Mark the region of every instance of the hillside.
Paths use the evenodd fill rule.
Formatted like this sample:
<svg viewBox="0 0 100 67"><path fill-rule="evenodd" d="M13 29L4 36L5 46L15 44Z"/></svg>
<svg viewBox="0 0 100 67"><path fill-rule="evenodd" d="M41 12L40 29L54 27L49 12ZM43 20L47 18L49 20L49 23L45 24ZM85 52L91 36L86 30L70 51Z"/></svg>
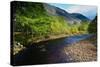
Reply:
<svg viewBox="0 0 100 67"><path fill-rule="evenodd" d="M52 6L48 4L42 3L34 3L34 4L31 2L21 2L15 1L10 5L12 5L12 9L13 21L13 30L14 42L13 40L14 45L20 44L18 45L23 45L24 47L35 42L45 41L46 40L59 38L69 36L81 34L87 34L88 32L88 27L89 23L88 21L84 21L81 19L77 17L73 16L67 12L57 7ZM15 51L20 50L15 48L17 47L14 47ZM21 49L23 49L22 47Z"/></svg>

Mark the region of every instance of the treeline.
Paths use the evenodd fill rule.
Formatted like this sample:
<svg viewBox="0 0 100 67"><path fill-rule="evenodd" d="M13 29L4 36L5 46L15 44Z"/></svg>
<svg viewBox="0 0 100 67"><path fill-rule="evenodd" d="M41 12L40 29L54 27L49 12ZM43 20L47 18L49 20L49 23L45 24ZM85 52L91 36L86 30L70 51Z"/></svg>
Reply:
<svg viewBox="0 0 100 67"><path fill-rule="evenodd" d="M88 31L89 33L93 33L97 34L97 16L96 16L93 21L89 24Z"/></svg>

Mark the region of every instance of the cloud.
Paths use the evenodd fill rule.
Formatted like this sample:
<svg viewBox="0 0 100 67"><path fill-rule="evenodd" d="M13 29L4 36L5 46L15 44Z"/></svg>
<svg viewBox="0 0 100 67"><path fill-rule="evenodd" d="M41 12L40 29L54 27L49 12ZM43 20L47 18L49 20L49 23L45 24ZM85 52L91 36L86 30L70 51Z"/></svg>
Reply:
<svg viewBox="0 0 100 67"><path fill-rule="evenodd" d="M67 12L72 13L79 13L83 15L92 20L93 18L94 20L95 15L96 17L97 11L97 7L95 6L81 5L75 5L61 4L49 4L55 6L67 11Z"/></svg>
<svg viewBox="0 0 100 67"><path fill-rule="evenodd" d="M93 6L71 6L73 7L69 7L66 11L70 12L71 13L76 13L74 12L79 13L82 12L80 13L88 12L92 10L96 10L97 8Z"/></svg>
<svg viewBox="0 0 100 67"><path fill-rule="evenodd" d="M78 5L80 6L72 6L66 9L67 12L72 13L78 13L82 14L87 17L91 19L95 17L92 15L96 15L97 9L97 7L93 6L84 6Z"/></svg>

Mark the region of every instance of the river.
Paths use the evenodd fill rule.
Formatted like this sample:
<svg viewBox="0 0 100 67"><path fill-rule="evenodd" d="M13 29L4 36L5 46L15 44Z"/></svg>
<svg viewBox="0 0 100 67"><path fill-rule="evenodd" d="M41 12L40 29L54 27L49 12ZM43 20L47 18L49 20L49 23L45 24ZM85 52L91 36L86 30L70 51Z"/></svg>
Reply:
<svg viewBox="0 0 100 67"><path fill-rule="evenodd" d="M16 65L27 65L42 64L46 64L55 63L59 63L72 62L68 59L71 59L67 56L66 55L63 50L64 47L76 42L80 42L78 41L86 39L88 38L92 36L93 35L87 34L83 34L85 35L78 35L67 37L57 39L53 40L44 41L44 42L35 43L28 47L24 50L20 52L20 53L15 56L14 57L14 62L13 60L15 66Z"/></svg>

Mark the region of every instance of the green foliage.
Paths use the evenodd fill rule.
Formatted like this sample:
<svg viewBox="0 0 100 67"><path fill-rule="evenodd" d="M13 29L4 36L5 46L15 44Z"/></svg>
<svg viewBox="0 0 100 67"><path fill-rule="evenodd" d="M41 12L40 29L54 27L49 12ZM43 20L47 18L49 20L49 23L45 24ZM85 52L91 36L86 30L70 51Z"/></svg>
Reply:
<svg viewBox="0 0 100 67"><path fill-rule="evenodd" d="M89 25L88 29L89 33L96 33L97 35L97 15L94 19Z"/></svg>
<svg viewBox="0 0 100 67"><path fill-rule="evenodd" d="M89 22L82 22L78 29L80 31L88 32L88 30Z"/></svg>
<svg viewBox="0 0 100 67"><path fill-rule="evenodd" d="M43 4L38 3L34 4L30 3L24 3L18 2L16 6L16 15L15 19L16 19L15 25L15 29L14 31L15 33L17 32L21 32L21 34L19 35L15 34L15 38L15 40L21 43L21 44L25 44L28 43L29 39L32 39L37 37L41 37L41 36L45 38L45 37L54 35L67 34L65 35L77 34L81 32L79 31L85 31L83 32L87 31L88 26L88 22L82 22L82 24L76 24L78 23L72 24L73 25L68 24L67 19L66 21L63 17L59 16L51 16L50 14L50 16L46 14L46 12L43 7Z"/></svg>

